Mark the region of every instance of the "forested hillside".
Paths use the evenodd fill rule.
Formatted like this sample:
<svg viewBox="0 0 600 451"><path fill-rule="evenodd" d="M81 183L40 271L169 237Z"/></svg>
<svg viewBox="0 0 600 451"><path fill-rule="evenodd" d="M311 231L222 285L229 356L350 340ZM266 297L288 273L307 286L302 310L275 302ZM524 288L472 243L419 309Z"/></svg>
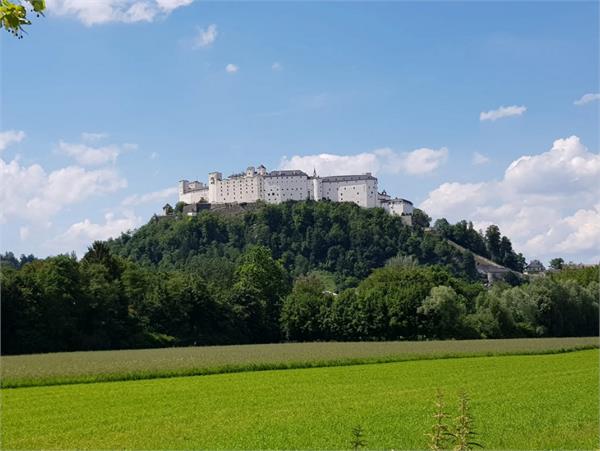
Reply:
<svg viewBox="0 0 600 451"><path fill-rule="evenodd" d="M339 287L355 285L375 268L383 266L388 259L397 255L411 256L422 265L438 264L447 267L453 274L476 280L477 274L472 254L463 253L452 247L441 237L425 233L422 226L410 227L403 224L400 217L390 215L381 209L363 209L352 203L340 203L305 201L263 206L243 214L233 215L211 212L205 212L195 217L178 216L155 218L132 234L126 234L108 243L115 255L129 258L146 266L153 266L163 269L191 269L203 272L206 267L234 262L246 247L253 245L265 246L271 251L273 258L280 261L293 278L317 269L333 273Z"/></svg>

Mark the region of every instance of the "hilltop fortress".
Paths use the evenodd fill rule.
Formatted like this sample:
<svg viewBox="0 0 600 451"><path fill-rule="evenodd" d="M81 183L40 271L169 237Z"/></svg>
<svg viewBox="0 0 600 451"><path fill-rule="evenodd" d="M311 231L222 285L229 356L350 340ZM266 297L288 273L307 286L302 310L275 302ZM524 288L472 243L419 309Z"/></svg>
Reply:
<svg viewBox="0 0 600 451"><path fill-rule="evenodd" d="M353 202L364 208L382 207L391 214L404 217L405 222L410 223L413 210L413 203L403 198L393 198L384 191L378 193L378 179L370 174L330 176L320 177L315 172L310 176L301 170L276 170L270 172L261 164L258 168L248 167L245 172L232 175L224 179L221 172L211 172L208 176L208 184L197 181L180 180L179 185L179 201L189 205L203 204L207 203L212 205L252 203L259 201L276 204L291 200L328 200L334 202Z"/></svg>

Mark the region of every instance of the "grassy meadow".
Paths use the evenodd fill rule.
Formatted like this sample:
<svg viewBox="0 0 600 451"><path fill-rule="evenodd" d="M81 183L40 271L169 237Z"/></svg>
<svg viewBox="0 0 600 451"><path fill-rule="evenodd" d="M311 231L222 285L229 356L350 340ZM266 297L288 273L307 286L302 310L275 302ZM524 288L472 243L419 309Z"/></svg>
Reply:
<svg viewBox="0 0 600 451"><path fill-rule="evenodd" d="M2 389L2 449L349 449L352 428L359 424L364 428L368 449L422 449L428 447L426 434L432 426L436 388L445 392L448 412L455 416L456 394L463 387L470 396L478 439L487 449L598 449L598 377L599 351L595 349L557 354L454 358L277 371L246 372L195 377Z"/></svg>
<svg viewBox="0 0 600 451"><path fill-rule="evenodd" d="M54 353L0 357L2 379L1 383L4 388L28 386L143 379L275 369L317 367L389 362L411 360L506 354L551 353L569 350L598 347L599 341L598 337L578 337L574 338L517 339L401 342L389 342L301 343L174 348L136 350Z"/></svg>

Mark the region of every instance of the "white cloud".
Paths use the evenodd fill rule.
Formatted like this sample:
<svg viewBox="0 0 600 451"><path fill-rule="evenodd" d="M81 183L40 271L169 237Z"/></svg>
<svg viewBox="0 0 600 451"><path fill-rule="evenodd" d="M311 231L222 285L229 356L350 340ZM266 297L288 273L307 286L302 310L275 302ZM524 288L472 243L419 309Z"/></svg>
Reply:
<svg viewBox="0 0 600 451"><path fill-rule="evenodd" d="M480 112L480 121L485 121L487 120L494 121L501 118L513 116L520 116L528 109L524 106L518 106L514 105L509 107L502 106L495 110L491 110L486 112Z"/></svg>
<svg viewBox="0 0 600 451"><path fill-rule="evenodd" d="M434 171L447 160L448 152L446 148L437 149L421 148L407 153L403 163L404 172L415 175L426 174Z"/></svg>
<svg viewBox="0 0 600 451"><path fill-rule="evenodd" d="M164 11L169 12L177 8L190 5L194 0L156 0L158 7Z"/></svg>
<svg viewBox="0 0 600 451"><path fill-rule="evenodd" d="M354 155L345 155L325 154L283 157L280 163L280 169L299 169L311 174L314 168L321 175L332 175L359 174L370 172L374 174L381 173L388 173L392 174L403 173L414 175L426 174L434 171L446 161L448 153L446 148L437 149L421 148L410 152L398 153L388 148L383 148Z"/></svg>
<svg viewBox="0 0 600 451"><path fill-rule="evenodd" d="M122 206L136 206L141 204L150 203L154 203L164 201L172 198L177 195L178 191L178 187L171 187L159 191L155 191L141 195L136 194L129 196L122 201Z"/></svg>
<svg viewBox="0 0 600 451"><path fill-rule="evenodd" d="M218 32L216 24L211 24L205 29L199 29L197 35L194 39L193 44L194 48L202 48L211 46L214 42L218 36Z"/></svg>
<svg viewBox="0 0 600 451"><path fill-rule="evenodd" d="M95 147L88 143L94 143L107 137L109 135L98 133L82 133L82 140L86 143L69 143L61 140L58 145L59 152L73 158L78 163L85 166L97 166L109 163L115 163L119 155L126 151L138 149L136 144L127 143L120 145L113 144L109 145Z"/></svg>
<svg viewBox="0 0 600 451"><path fill-rule="evenodd" d="M91 143L99 141L104 139L108 137L108 134L104 133L83 132L81 135L83 141L86 142Z"/></svg>
<svg viewBox="0 0 600 451"><path fill-rule="evenodd" d="M574 104L578 106L581 106L594 101L600 100L600 93L588 93L584 95L579 99L575 101L574 100Z"/></svg>
<svg viewBox="0 0 600 451"><path fill-rule="evenodd" d="M48 173L39 165L21 166L17 159L7 162L0 158L0 204L2 208L0 212L0 223L19 218L35 222L45 222L69 205L81 202L91 197L114 192L127 186L127 181L119 176L115 169L88 170L77 166L69 166Z"/></svg>
<svg viewBox="0 0 600 451"><path fill-rule="evenodd" d="M73 16L87 26L117 22L127 23L144 22L151 22L160 17L164 17L179 7L189 5L193 0L46 0L47 9L49 13L61 16Z"/></svg>
<svg viewBox="0 0 600 451"><path fill-rule="evenodd" d="M490 158L478 152L474 152L472 158L472 164L475 165L483 165L488 163L491 161Z"/></svg>
<svg viewBox="0 0 600 451"><path fill-rule="evenodd" d="M278 62L274 62L271 67L273 71L279 71L283 70L283 68L282 64Z"/></svg>
<svg viewBox="0 0 600 451"><path fill-rule="evenodd" d="M232 63L228 64L227 63L226 69L225 67L226 72L231 73L236 73L239 69L239 67L234 64L230 64Z"/></svg>
<svg viewBox="0 0 600 451"><path fill-rule="evenodd" d="M542 153L519 157L508 166L501 180L476 183L444 183L430 193L420 207L434 217L445 217L453 222L462 219L472 220L478 227L483 228L492 223L498 224L504 234L510 237L516 249L530 258L548 259L555 256L593 261L600 253L600 183L600 154L590 152L575 135L568 138L555 140L551 149Z"/></svg>
<svg viewBox="0 0 600 451"><path fill-rule="evenodd" d="M363 153L355 155L342 155L324 154L300 156L296 155L289 158L284 156L279 165L280 169L298 169L311 174L314 168L319 175L332 175L359 174L367 172L377 173L380 167L377 155L374 153Z"/></svg>
<svg viewBox="0 0 600 451"><path fill-rule="evenodd" d="M156 152L152 152L150 155L150 159L153 160L157 159L159 156L160 155Z"/></svg>
<svg viewBox="0 0 600 451"><path fill-rule="evenodd" d="M82 256L85 252L87 247L95 240L105 240L112 237L117 237L123 232L134 229L142 224L142 219L136 216L131 212L125 212L122 217L116 218L113 212L105 214L104 223L95 223L88 219L72 224L66 231L53 239L48 243L50 247L56 248L62 252L66 250L72 250L76 251L77 255Z"/></svg>
<svg viewBox="0 0 600 451"><path fill-rule="evenodd" d="M20 239L23 241L27 240L30 235L30 228L26 226L22 226L21 228L20 226L19 233Z"/></svg>
<svg viewBox="0 0 600 451"><path fill-rule="evenodd" d="M93 166L102 165L108 163L115 163L117 158L121 151L119 147L115 145L111 145L102 147L93 147L83 144L76 144L59 141L59 148L61 152L75 159L80 164L86 166Z"/></svg>
<svg viewBox="0 0 600 451"><path fill-rule="evenodd" d="M4 150L12 144L21 142L26 136L25 132L21 131L13 130L9 130L0 132L0 152Z"/></svg>

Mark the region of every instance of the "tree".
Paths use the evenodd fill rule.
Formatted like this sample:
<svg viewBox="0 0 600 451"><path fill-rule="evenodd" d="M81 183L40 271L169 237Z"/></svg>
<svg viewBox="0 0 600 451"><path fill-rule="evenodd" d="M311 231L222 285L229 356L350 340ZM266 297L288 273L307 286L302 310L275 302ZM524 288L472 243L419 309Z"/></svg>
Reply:
<svg viewBox="0 0 600 451"><path fill-rule="evenodd" d="M413 226L420 228L427 228L430 226L431 218L424 211L417 208L413 209L412 222Z"/></svg>
<svg viewBox="0 0 600 451"><path fill-rule="evenodd" d="M427 336L443 339L448 338L462 338L463 330L463 318L466 313L465 299L457 294L455 290L447 286L438 286L432 288L428 297L426 298L418 309L418 313L424 317L427 332Z"/></svg>
<svg viewBox="0 0 600 451"><path fill-rule="evenodd" d="M185 202L180 201L178 202L177 202L174 208L174 212L179 214L183 213L183 209L186 204L185 203Z"/></svg>
<svg viewBox="0 0 600 451"><path fill-rule="evenodd" d="M287 296L283 304L281 318L281 327L286 339L297 341L311 341L327 339L327 333L324 329L324 319L329 308L332 295L325 293L325 287L322 281L316 275L308 275L310 276L301 277L295 282L292 293Z"/></svg>
<svg viewBox="0 0 600 451"><path fill-rule="evenodd" d="M19 39L22 39L24 31L23 26L32 24L31 22L27 17L27 10L25 6L21 4L17 4L10 0L0 0L0 28L4 28L10 33ZM37 18L41 16L46 7L45 0L24 0L30 4L31 12L36 14Z"/></svg>
<svg viewBox="0 0 600 451"><path fill-rule="evenodd" d="M251 333L251 340L255 342L270 342L277 341L280 336L279 321L283 299L290 291L289 277L282 265L273 259L269 250L262 246L255 246L248 249L242 256L236 274L237 281L233 288L230 301L241 315L247 328Z"/></svg>
<svg viewBox="0 0 600 451"><path fill-rule="evenodd" d="M487 248L492 260L497 261L501 260L502 255L501 250L501 235L498 226L492 224L486 229L485 236L486 240Z"/></svg>
<svg viewBox="0 0 600 451"><path fill-rule="evenodd" d="M557 257L559 258L554 258L550 260L550 267L556 270L562 270L565 263L563 258Z"/></svg>
<svg viewBox="0 0 600 451"><path fill-rule="evenodd" d="M100 264L107 268L112 278L114 279L118 277L122 271L121 265L117 258L113 257L110 247L104 242L98 240L93 242L91 246L88 247L88 250L82 259L82 265L91 264Z"/></svg>

